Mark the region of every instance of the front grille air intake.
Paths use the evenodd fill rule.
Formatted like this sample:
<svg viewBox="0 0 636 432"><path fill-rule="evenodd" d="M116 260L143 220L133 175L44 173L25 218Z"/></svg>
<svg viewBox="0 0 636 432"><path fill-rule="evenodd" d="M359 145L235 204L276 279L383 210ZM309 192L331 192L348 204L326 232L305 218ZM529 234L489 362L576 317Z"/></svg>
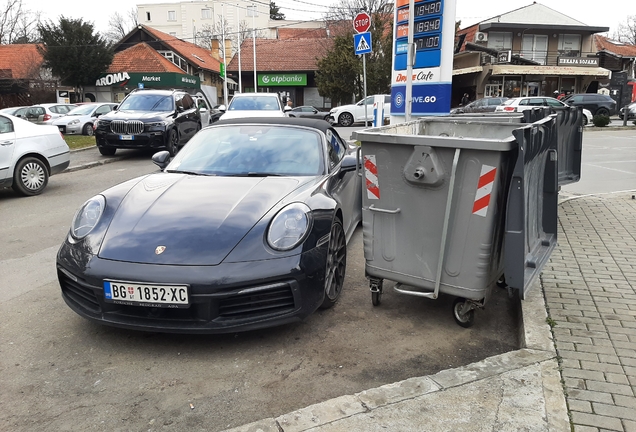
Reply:
<svg viewBox="0 0 636 432"><path fill-rule="evenodd" d="M110 127L112 132L118 134L122 134L133 135L142 133L144 129L144 123L140 121L136 120L115 120L111 122Z"/></svg>

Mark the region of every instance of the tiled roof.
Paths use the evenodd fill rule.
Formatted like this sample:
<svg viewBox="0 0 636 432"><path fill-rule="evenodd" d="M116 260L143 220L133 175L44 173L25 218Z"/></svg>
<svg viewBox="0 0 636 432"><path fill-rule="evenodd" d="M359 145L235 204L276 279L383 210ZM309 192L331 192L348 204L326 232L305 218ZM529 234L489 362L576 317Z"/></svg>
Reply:
<svg viewBox="0 0 636 432"><path fill-rule="evenodd" d="M177 38L168 34L144 25L139 25L143 29L190 63L201 69L216 72L220 72L220 61L212 57L211 51L189 42Z"/></svg>
<svg viewBox="0 0 636 432"><path fill-rule="evenodd" d="M624 44L620 42L614 41L606 37L598 35L594 35L597 51L606 51L620 56L627 57L636 57L636 45Z"/></svg>
<svg viewBox="0 0 636 432"><path fill-rule="evenodd" d="M278 39L287 39L310 38L325 38L328 36L325 28L278 28Z"/></svg>
<svg viewBox="0 0 636 432"><path fill-rule="evenodd" d="M116 53L110 66L107 73L125 72L175 72L184 74L186 73L173 63L164 57L146 43L141 42L131 47Z"/></svg>
<svg viewBox="0 0 636 432"><path fill-rule="evenodd" d="M3 78L23 79L34 78L38 77L43 61L42 55L38 52L36 44L11 44L9 45L0 45L0 68Z"/></svg>
<svg viewBox="0 0 636 432"><path fill-rule="evenodd" d="M479 23L474 25L458 31L457 30L456 41L459 41L461 35L465 35L465 37L459 51L460 52L466 51L465 44L468 42L473 42L474 40L475 34L478 30Z"/></svg>
<svg viewBox="0 0 636 432"><path fill-rule="evenodd" d="M288 71L315 71L317 67L317 60L323 57L331 46L332 40L328 38L278 39L260 39L256 38L256 56L257 70L262 72L269 71L283 72ZM243 71L253 70L254 66L253 57L253 42L251 38L243 41L241 45L241 67ZM228 66L228 71L238 71L238 56L235 54Z"/></svg>

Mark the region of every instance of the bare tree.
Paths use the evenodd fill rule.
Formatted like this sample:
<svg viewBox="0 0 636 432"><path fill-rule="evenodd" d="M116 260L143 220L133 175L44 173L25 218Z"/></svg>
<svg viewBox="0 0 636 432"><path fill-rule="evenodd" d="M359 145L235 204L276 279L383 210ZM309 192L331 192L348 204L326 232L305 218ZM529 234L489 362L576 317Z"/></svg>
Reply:
<svg viewBox="0 0 636 432"><path fill-rule="evenodd" d="M354 18L356 14L363 10L370 14L377 13L383 13L392 12L394 2L391 0L340 0L339 2L331 6L329 12L326 13L325 19L329 21L333 21L350 20Z"/></svg>
<svg viewBox="0 0 636 432"><path fill-rule="evenodd" d="M244 40L252 37L252 27L244 20L240 22L238 31L227 19L225 19L220 15L218 15L218 21L213 25L203 25L200 31L196 33L195 43L207 49L211 47L212 40L221 40L224 32L225 38L232 41L232 52L235 53L240 45ZM262 31L258 30L256 32L256 37L263 37Z"/></svg>
<svg viewBox="0 0 636 432"><path fill-rule="evenodd" d="M636 45L636 15L627 16L625 23L620 23L617 30L614 34L614 39L619 41L625 43Z"/></svg>
<svg viewBox="0 0 636 432"><path fill-rule="evenodd" d="M124 17L118 12L113 13L110 18L108 30L105 35L106 39L114 43L119 41L138 25L138 18L137 7L130 9Z"/></svg>
<svg viewBox="0 0 636 432"><path fill-rule="evenodd" d="M24 7L22 0L7 0L4 4L0 6L0 44L25 43L31 43L36 41L34 35L37 34L36 28L40 21L40 15L29 10Z"/></svg>

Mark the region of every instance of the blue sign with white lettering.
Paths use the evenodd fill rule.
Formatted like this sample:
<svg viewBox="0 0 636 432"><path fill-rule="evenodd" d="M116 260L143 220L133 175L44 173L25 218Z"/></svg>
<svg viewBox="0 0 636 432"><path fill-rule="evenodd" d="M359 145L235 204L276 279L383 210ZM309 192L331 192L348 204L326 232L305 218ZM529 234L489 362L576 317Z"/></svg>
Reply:
<svg viewBox="0 0 636 432"><path fill-rule="evenodd" d="M452 83L432 83L430 84L422 84L412 86L412 101L411 114L417 116L448 114L450 110L451 104L450 96ZM405 115L405 109L406 85L394 85L391 90L391 115Z"/></svg>
<svg viewBox="0 0 636 432"><path fill-rule="evenodd" d="M365 32L354 35L354 45L355 55L364 54L372 52L371 36L371 32Z"/></svg>

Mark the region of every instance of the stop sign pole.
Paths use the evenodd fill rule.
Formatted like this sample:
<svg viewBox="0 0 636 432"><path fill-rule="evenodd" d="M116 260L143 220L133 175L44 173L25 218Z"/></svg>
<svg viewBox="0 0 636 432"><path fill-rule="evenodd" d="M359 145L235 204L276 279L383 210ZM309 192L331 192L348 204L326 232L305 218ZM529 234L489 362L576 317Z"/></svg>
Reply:
<svg viewBox="0 0 636 432"><path fill-rule="evenodd" d="M371 22L369 14L365 12L359 12L356 16L353 21L353 25L354 29L358 34L367 32L371 26ZM365 127L367 127L368 115L367 108L367 104L366 97L367 99L366 58L366 54L362 54L363 60L363 77L364 99ZM354 46L354 51L356 48Z"/></svg>

